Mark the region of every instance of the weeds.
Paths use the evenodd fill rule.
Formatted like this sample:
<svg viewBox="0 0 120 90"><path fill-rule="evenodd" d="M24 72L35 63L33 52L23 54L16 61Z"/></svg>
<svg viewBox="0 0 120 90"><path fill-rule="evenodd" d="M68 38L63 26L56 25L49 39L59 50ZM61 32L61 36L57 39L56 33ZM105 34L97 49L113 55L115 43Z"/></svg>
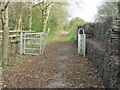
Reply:
<svg viewBox="0 0 120 90"><path fill-rule="evenodd" d="M18 65L21 65L27 57L28 56L19 55L14 56L16 57L12 56L8 59L9 60L3 61L3 71L9 71L10 69L10 68L14 67L18 67Z"/></svg>
<svg viewBox="0 0 120 90"><path fill-rule="evenodd" d="M51 43L58 39L60 37L61 33L57 32L50 34L47 41L47 44Z"/></svg>
<svg viewBox="0 0 120 90"><path fill-rule="evenodd" d="M75 42L76 40L76 31L71 31L68 36L68 41L71 42Z"/></svg>

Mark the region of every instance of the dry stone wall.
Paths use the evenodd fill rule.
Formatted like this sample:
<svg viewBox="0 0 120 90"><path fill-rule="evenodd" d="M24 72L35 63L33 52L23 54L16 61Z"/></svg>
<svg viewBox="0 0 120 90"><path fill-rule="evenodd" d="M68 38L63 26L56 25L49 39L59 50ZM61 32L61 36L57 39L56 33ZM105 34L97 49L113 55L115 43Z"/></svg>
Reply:
<svg viewBox="0 0 120 90"><path fill-rule="evenodd" d="M108 17L106 20L106 22L100 23L89 23L82 26L80 27L83 27L87 36L86 47L86 55L90 61L91 61L95 68L97 68L103 80L106 87L109 88L116 88L120 90L120 16L115 16L117 17Z"/></svg>

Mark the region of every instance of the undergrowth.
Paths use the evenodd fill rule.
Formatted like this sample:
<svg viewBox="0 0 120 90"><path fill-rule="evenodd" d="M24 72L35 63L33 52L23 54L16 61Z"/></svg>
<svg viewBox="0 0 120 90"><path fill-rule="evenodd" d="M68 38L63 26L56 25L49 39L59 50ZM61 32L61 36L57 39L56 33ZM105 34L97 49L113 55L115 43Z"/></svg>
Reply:
<svg viewBox="0 0 120 90"><path fill-rule="evenodd" d="M18 67L25 62L23 61L29 57L22 55L14 55L16 56L12 56L8 58L8 60L2 62L3 64L2 65L3 67L3 71L9 71L11 69L9 68L16 67ZM17 65L18 66L16 66L16 65Z"/></svg>
<svg viewBox="0 0 120 90"><path fill-rule="evenodd" d="M76 40L76 31L71 31L68 36L68 39L66 39L70 42L75 42Z"/></svg>
<svg viewBox="0 0 120 90"><path fill-rule="evenodd" d="M51 33L48 37L47 44L49 44L55 41L60 37L61 33L59 32L53 32L55 33Z"/></svg>

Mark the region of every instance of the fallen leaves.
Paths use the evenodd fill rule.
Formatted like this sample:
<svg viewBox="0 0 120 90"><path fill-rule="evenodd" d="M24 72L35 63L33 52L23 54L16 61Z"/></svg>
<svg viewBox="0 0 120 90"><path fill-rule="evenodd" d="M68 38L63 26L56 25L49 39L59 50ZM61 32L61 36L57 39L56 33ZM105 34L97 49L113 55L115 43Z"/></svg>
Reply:
<svg viewBox="0 0 120 90"><path fill-rule="evenodd" d="M59 78L61 78L65 80L65 82L64 82L66 86L64 87L81 88L95 87L100 87L102 88L103 84L102 86L101 80L98 76L96 72L97 72L92 66L87 59L80 56L76 54L76 47L74 43L68 42L62 42L57 41L59 42L54 42L54 43L47 46L47 48L46 55L42 56L27 56L29 57L25 59L24 63L20 64L20 67L15 68L10 71L6 73L4 73L5 81L3 87L11 87L9 88L19 87L40 88L48 87L48 82L50 82L53 80L59 80ZM53 79L53 76L57 74L59 75L59 73L64 73L60 76L62 77L55 77ZM60 65L62 65L65 64L65 66L63 69L59 69ZM23 56L18 56L20 57L16 59L23 58ZM19 63L15 63L13 64L19 65ZM59 57L61 58L58 58ZM60 63L62 64L59 64Z"/></svg>

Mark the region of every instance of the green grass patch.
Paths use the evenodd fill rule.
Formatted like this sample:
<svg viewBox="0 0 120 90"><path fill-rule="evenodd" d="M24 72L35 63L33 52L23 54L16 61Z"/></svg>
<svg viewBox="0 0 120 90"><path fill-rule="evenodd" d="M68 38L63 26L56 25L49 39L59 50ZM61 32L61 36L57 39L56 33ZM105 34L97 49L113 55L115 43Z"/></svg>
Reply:
<svg viewBox="0 0 120 90"><path fill-rule="evenodd" d="M66 39L70 42L75 42L76 40L76 34L77 36L76 31L71 31L68 36L68 39Z"/></svg>
<svg viewBox="0 0 120 90"><path fill-rule="evenodd" d="M60 37L61 33L57 32L53 32L55 33L51 33L48 37L47 44L51 43L55 41Z"/></svg>
<svg viewBox="0 0 120 90"><path fill-rule="evenodd" d="M68 38L68 41L73 42L74 42L76 41L76 37L74 36L72 36Z"/></svg>
<svg viewBox="0 0 120 90"><path fill-rule="evenodd" d="M40 48L40 45L26 45L26 48Z"/></svg>
<svg viewBox="0 0 120 90"><path fill-rule="evenodd" d="M26 53L35 53L35 54L39 52L38 50L26 50Z"/></svg>

